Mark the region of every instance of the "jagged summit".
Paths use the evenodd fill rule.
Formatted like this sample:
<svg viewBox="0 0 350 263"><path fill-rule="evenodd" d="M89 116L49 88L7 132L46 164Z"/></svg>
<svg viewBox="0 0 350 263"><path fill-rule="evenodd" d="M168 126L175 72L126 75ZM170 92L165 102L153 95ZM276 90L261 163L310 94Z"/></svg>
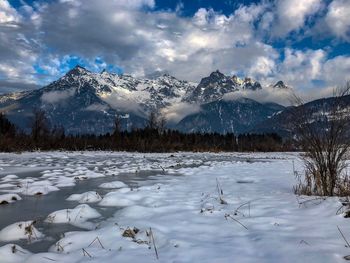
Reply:
<svg viewBox="0 0 350 263"><path fill-rule="evenodd" d="M273 88L284 89L288 89L290 88L286 85L285 84L284 82L280 80L281 81L278 81L275 85L274 83Z"/></svg>
<svg viewBox="0 0 350 263"><path fill-rule="evenodd" d="M240 78L236 76L228 76L218 70L211 73L206 77L202 78L199 84L190 83L172 76L166 71L158 71L148 75L145 79L126 74L115 74L103 69L100 73L92 72L81 66L77 65L62 77L41 89L13 95L9 94L0 96L0 109L9 109L13 120L20 125L27 122L25 112L31 112L32 107L43 108L48 113L52 122L64 125L68 133L101 133L111 130L116 113L125 117L126 127L141 125L145 122L146 116L153 110L168 112L175 111L176 121L172 121L174 125L178 125L186 116L193 114L192 108L201 108L196 123L193 118L188 118L175 128L185 131L204 130L214 130L219 132L236 131L240 124L233 119L247 122L244 129L280 110L282 106L276 105L261 104L251 99L245 99L227 100L231 93L246 90L255 91L263 88L260 83L251 78ZM288 87L280 81L273 85L276 88ZM219 124L215 118L221 120Z"/></svg>
<svg viewBox="0 0 350 263"><path fill-rule="evenodd" d="M87 73L91 73L90 71L83 67L79 65L76 65L75 67L70 70L66 73L66 76L76 76Z"/></svg>
<svg viewBox="0 0 350 263"><path fill-rule="evenodd" d="M209 77L212 78L213 78L219 79L224 77L226 76L222 73L217 69L217 70L211 73Z"/></svg>
<svg viewBox="0 0 350 263"><path fill-rule="evenodd" d="M202 79L199 84L196 88L186 99L186 101L200 103L209 102L221 99L225 94L242 90L257 90L262 89L261 84L251 78L245 77L247 78L241 79L235 75L231 77L226 75L222 73L218 70L212 72L209 76Z"/></svg>
<svg viewBox="0 0 350 263"><path fill-rule="evenodd" d="M148 79L153 80L163 76L170 76L170 73L166 70L159 70L155 71L151 73L149 73L145 75L145 79Z"/></svg>

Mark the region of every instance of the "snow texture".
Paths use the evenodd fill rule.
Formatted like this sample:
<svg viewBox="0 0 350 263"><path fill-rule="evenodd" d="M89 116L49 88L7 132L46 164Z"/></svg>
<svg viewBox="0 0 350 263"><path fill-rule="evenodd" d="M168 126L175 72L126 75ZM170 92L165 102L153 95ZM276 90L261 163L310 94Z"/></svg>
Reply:
<svg viewBox="0 0 350 263"><path fill-rule="evenodd" d="M34 227L35 222L33 221L21 221L23 222L18 222L10 225L4 228L0 231L0 241L13 241L23 239L30 241L36 240L44 237L45 236Z"/></svg>
<svg viewBox="0 0 350 263"><path fill-rule="evenodd" d="M83 228L88 228L86 229L92 228L94 227L94 223L88 222L89 219L93 219L97 218L101 216L97 211L86 204L82 204L80 205L79 205L73 209L65 209L54 212L48 215L48 216L45 221L45 222L50 223L66 223Z"/></svg>
<svg viewBox="0 0 350 263"><path fill-rule="evenodd" d="M10 243L0 248L0 254L6 262L31 263L52 262L164 262L228 262L292 262L344 262L344 256L350 254L350 250L341 236L337 227L349 238L350 229L349 220L342 215L336 213L341 204L338 198L316 199L312 197L296 197L292 190L295 180L293 172L293 161L296 169L301 170L302 164L297 154L292 153L198 154L190 153L162 154L108 153L91 152L87 153L44 153L48 157L66 166L47 168L47 178L26 178L28 183L49 180L54 187L59 176L70 178L77 176L77 171L82 176L92 169L82 169L78 166L85 167L95 159L93 166L100 167L95 173L107 176L117 173L122 174L126 171L136 174L141 170L159 171L159 175L149 177L136 188L102 189L107 191L95 209L86 204L82 204L73 209L66 209L54 212L47 217L46 222L72 224L90 230L69 232L45 253L12 253ZM2 230L0 235L17 239L25 237L16 224ZM102 218L100 211L107 206L118 207L112 217L105 218L96 225L93 220ZM40 153L26 153L20 157L4 154L0 156L4 161L7 157L22 158L22 164L27 160L32 160L33 156L40 157ZM76 201L80 201L86 193L71 197ZM39 159L33 163L38 166L44 166L44 162ZM3 165L5 174L13 168ZM24 179L14 178L11 182L15 184ZM57 174L52 177L49 171ZM0 184L10 182L0 181Z"/></svg>

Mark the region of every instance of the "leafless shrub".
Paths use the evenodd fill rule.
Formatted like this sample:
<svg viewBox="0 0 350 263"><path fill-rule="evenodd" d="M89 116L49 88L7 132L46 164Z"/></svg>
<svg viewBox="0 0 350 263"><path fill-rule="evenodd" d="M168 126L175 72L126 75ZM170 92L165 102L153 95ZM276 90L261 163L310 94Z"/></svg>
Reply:
<svg viewBox="0 0 350 263"><path fill-rule="evenodd" d="M305 104L301 98L295 95L293 100L295 104L300 105L289 110L293 116L291 125L297 142L305 153L302 157L305 165L305 174L304 179L297 177L298 183L293 190L298 194L325 196L342 196L350 194L349 179L345 172L347 167L346 160L346 155L350 147L349 132L350 125L348 104L350 91L350 81L345 86L334 91L334 98L318 100L318 107L313 107Z"/></svg>

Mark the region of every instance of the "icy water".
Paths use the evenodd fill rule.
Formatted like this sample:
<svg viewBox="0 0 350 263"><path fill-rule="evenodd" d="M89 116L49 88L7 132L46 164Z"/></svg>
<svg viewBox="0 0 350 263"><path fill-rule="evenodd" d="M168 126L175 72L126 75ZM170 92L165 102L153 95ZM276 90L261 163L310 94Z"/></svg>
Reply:
<svg viewBox="0 0 350 263"><path fill-rule="evenodd" d="M19 194L22 200L6 205L0 205L0 230L13 223L23 221L36 220L35 227L46 236L40 241L17 240L12 242L35 253L47 251L54 243L61 239L64 233L77 230L81 231L85 229L66 224L52 224L43 222L47 216L54 211L75 208L80 203L66 200L71 194L95 191L102 196L114 190L99 188L102 183L116 181L121 181L131 188L136 188L140 185L151 184L152 180L160 176L166 178L181 175L181 168L192 168L215 162L247 161L247 158L233 158L229 155L191 155L189 159L185 154L171 155L173 154L153 155L114 153L55 153L48 153L4 154L0 155L0 186L6 184L11 185L0 189L0 194L13 193ZM97 224L111 217L120 207L105 207L101 206L96 203L88 204L103 216L91 221ZM27 195L27 188L36 187L35 183L39 185L39 191L44 192L50 187L57 187L58 191L50 191L44 195ZM9 243L0 241L0 246ZM249 161L263 161L249 159ZM39 184L44 182L43 186Z"/></svg>
<svg viewBox="0 0 350 263"><path fill-rule="evenodd" d="M12 204L4 205L0 205L0 229L1 229L15 222L23 221L36 220L35 227L45 235L45 239L29 243L26 239L15 243L36 253L46 251L58 240L62 237L63 233L76 230L84 230L68 224L51 224L43 222L49 213L59 210L72 208L76 207L77 203L65 200L73 193L83 193L89 191L95 191L102 196L112 190L110 189L97 188L100 184L117 180L115 176L106 177L79 181L74 187L65 187L57 191L52 192L46 195L24 196L22 200ZM156 172L144 172L140 171L139 173L126 173L118 175L118 180L123 182L134 189L138 186L138 182L144 181L150 177L159 174ZM97 210L103 217L91 221L97 223L108 218L118 210L114 207L100 207L96 203L88 204ZM27 173L18 173L19 176L38 177L38 172L29 172ZM0 242L0 246L7 244L4 242Z"/></svg>
<svg viewBox="0 0 350 263"><path fill-rule="evenodd" d="M350 252L339 232L340 228L347 239L350 232L349 219L337 213L341 203L338 198L328 198L315 204L311 202L302 205L292 190L296 183L293 168L299 173L303 172L303 163L298 153L175 153L151 154L129 153L89 152L82 153L49 152L45 153L0 154L0 203L8 201L14 203L0 206L0 240L7 241L0 243L0 263L95 262L113 263L118 262L134 262L155 263L159 257L159 262L248 262L313 262L317 263L344 262L344 257ZM26 221L36 220L35 242L29 243L22 224ZM14 196L21 200L11 200ZM66 201L67 197L74 201Z"/></svg>

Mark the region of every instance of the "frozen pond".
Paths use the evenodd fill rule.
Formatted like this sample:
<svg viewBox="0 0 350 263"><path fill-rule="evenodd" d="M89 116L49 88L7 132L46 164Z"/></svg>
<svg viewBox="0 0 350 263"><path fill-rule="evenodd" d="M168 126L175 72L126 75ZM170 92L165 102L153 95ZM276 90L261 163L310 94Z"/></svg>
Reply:
<svg viewBox="0 0 350 263"><path fill-rule="evenodd" d="M136 188L140 185L151 184L153 179L159 176L163 177L180 175L173 168L196 167L208 161L202 156L192 156L190 162L181 155L176 155L169 154L164 156L120 153L98 153L94 154L88 153L82 154L38 153L34 154L27 153L23 154L2 154L0 162L0 194L19 193L22 199L13 203L0 205L0 230L15 222L35 220L35 226L46 237L31 243L26 240L19 240L15 243L34 252L43 252L48 250L55 242L61 238L65 232L85 229L69 224L51 224L44 221L49 214L55 211L63 209L72 209L77 206L76 202L65 200L73 193L84 193L92 190L102 196L113 190L99 187L102 183L118 181L125 183L129 188ZM95 202L88 205L96 210L103 216L91 221L97 224L111 217L119 207L101 207ZM209 160L226 161L232 157L227 156L212 156ZM59 185L61 181L65 182L55 189L50 191L50 187ZM0 246L9 242L0 241ZM235 160L246 160L236 156ZM35 192L31 191L35 186ZM171 169L170 173L166 170Z"/></svg>
<svg viewBox="0 0 350 263"><path fill-rule="evenodd" d="M350 238L350 227L348 219L337 213L340 203L337 197L301 205L292 190L295 180L292 169L302 170L302 166L297 153L227 153L221 154L201 153L152 154L96 152L50 152L45 153L0 154L0 261L5 263L84 262L233 262L344 262L343 257L350 253L338 231L338 227Z"/></svg>
<svg viewBox="0 0 350 263"><path fill-rule="evenodd" d="M47 215L55 211L68 208L69 209L74 208L77 204L74 202L65 200L73 193L81 193L89 191L94 191L102 196L112 190L97 187L103 183L117 180L115 176L107 176L109 177L96 178L78 181L74 186L63 187L58 191L54 191L45 195L40 195L28 196L24 195L20 201L10 204L0 206L0 230L14 222L14 218L16 221L23 221L36 220L36 226L41 232L45 234L45 239L35 242L28 243L26 239L18 242L21 246L29 249L34 252L40 252L47 251L51 245L61 238L63 233L75 230L83 230L81 228L67 224L51 224L43 222ZM145 172L141 171L138 173L126 173L118 175L118 180L120 180L130 187L135 188L138 186L138 182L145 180L152 175L157 175L157 172ZM113 215L116 210L114 207L100 207L93 203L89 205L98 210L102 217L94 220L96 223ZM30 177L37 177L37 172L24 173ZM5 244L0 241L0 246ZM17 173L22 179L21 173Z"/></svg>

